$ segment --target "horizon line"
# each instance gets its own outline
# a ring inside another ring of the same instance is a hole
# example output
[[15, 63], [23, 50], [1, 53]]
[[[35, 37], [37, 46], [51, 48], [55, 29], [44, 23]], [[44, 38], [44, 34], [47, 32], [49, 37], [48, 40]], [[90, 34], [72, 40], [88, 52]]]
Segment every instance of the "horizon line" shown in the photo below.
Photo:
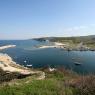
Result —
[[79, 36], [45, 36], [37, 37], [33, 37], [24, 39], [18, 38], [20, 39], [0, 39], [1, 40], [29, 40], [37, 38], [47, 38], [52, 37], [50, 38], [57, 37], [80, 37], [91, 36], [95, 36], [93, 35], [81, 35]]

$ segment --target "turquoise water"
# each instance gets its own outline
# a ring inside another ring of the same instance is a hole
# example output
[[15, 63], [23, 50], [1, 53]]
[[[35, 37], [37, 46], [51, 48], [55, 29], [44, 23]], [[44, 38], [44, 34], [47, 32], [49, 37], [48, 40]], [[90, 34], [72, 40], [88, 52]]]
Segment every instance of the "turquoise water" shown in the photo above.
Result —
[[[18, 40], [20, 41], [0, 41], [0, 45], [14, 44], [17, 45], [16, 48], [12, 48], [1, 51], [2, 53], [6, 53], [13, 58], [13, 60], [20, 64], [27, 66], [25, 65], [30, 64], [34, 65], [33, 66], [33, 68], [37, 68], [49, 65], [50, 66], [56, 67], [57, 66], [63, 66], [68, 69], [70, 69], [79, 73], [95, 73], [95, 52], [89, 51], [70, 51], [70, 52], [55, 48], [40, 49], [36, 48], [37, 46], [42, 45], [52, 44], [54, 43], [39, 42], [32, 40], [22, 40], [24, 41]], [[79, 59], [79, 60], [81, 64], [82, 65], [75, 65], [75, 60], [73, 59]], [[24, 62], [26, 59], [26, 63]]]

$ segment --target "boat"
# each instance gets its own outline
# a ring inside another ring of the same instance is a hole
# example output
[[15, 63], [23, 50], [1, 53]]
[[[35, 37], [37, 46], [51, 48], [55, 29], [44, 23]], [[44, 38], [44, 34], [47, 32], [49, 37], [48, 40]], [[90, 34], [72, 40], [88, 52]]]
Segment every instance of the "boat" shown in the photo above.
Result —
[[32, 67], [32, 65], [30, 64], [31, 65], [27, 64], [26, 66], [28, 67]]
[[25, 59], [24, 63], [28, 62], [26, 61]]
[[74, 62], [75, 65], [81, 65], [83, 63], [78, 62]]

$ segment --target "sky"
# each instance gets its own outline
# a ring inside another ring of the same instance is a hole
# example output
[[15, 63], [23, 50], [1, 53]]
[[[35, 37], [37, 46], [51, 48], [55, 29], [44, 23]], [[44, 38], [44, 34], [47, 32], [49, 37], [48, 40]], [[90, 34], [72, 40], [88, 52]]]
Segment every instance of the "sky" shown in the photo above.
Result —
[[95, 0], [0, 0], [0, 39], [28, 39], [38, 37], [44, 37], [59, 36], [63, 37], [70, 36], [80, 36], [91, 35], [95, 35]]

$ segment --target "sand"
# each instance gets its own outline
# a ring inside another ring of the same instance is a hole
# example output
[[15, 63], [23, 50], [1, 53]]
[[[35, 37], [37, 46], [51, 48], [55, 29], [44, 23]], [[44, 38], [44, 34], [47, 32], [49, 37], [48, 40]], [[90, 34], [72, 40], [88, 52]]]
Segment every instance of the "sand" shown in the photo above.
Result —
[[54, 41], [54, 45], [44, 45], [39, 47], [40, 49], [51, 48], [65, 48], [63, 47], [67, 45], [66, 44], [55, 42]]

